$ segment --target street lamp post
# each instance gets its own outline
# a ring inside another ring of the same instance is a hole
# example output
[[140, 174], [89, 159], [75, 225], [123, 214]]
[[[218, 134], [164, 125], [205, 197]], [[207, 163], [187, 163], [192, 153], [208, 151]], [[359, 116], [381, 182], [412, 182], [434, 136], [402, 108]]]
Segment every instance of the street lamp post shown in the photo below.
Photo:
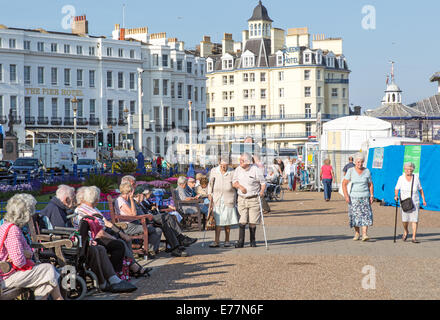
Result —
[[192, 144], [192, 101], [190, 100], [188, 101], [189, 109], [189, 166], [187, 174], [188, 177], [194, 177], [195, 175], [194, 167], [193, 163]]
[[78, 101], [75, 96], [71, 101], [72, 105], [74, 120], [74, 172], [76, 175], [77, 165], [77, 111]]
[[142, 73], [146, 70], [139, 68], [137, 69], [138, 73], [138, 106], [139, 126], [139, 137], [138, 141], [139, 145], [139, 153], [141, 153], [142, 155], [143, 149], [143, 113], [142, 98], [143, 94], [142, 85]]
[[131, 137], [130, 139], [131, 131], [131, 114], [127, 108], [126, 107], [123, 111], [124, 118], [127, 120], [127, 127], [128, 125], [127, 132], [127, 136], [126, 141], [127, 147], [125, 148], [130, 149], [131, 145]]

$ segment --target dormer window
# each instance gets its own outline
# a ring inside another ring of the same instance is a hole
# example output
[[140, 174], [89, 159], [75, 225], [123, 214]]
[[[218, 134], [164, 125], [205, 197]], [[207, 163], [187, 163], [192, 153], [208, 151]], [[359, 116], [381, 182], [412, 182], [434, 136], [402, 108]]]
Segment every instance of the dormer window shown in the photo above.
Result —
[[319, 50], [317, 53], [316, 51], [316, 63], [320, 65], [322, 64], [322, 54]]
[[282, 51], [278, 51], [276, 54], [276, 60], [277, 66], [283, 66], [284, 64], [284, 55]]
[[304, 56], [304, 63], [306, 64], [310, 64], [311, 62], [311, 54], [309, 53], [305, 53]]
[[243, 67], [246, 68], [254, 67], [254, 59], [255, 61], [254, 57], [244, 57], [243, 63]]
[[222, 70], [232, 70], [233, 68], [233, 58], [230, 54], [226, 54], [222, 59]]
[[334, 68], [335, 66], [335, 58], [333, 57], [326, 57], [326, 63], [327, 67]]
[[208, 58], [207, 60], [206, 58], [206, 64], [207, 72], [213, 72], [214, 70], [214, 62], [212, 58]]
[[246, 50], [241, 57], [242, 65], [243, 68], [251, 68], [255, 66], [255, 56], [251, 51], [247, 50]]

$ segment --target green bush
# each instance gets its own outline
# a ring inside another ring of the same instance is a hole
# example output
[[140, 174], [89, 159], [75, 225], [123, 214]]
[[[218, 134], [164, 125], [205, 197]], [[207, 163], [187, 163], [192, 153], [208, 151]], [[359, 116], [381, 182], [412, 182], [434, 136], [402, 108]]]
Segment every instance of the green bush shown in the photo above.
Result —
[[133, 174], [135, 173], [137, 168], [137, 164], [134, 162], [126, 162], [120, 161], [115, 163], [114, 172], [117, 173], [126, 175], [127, 174]]

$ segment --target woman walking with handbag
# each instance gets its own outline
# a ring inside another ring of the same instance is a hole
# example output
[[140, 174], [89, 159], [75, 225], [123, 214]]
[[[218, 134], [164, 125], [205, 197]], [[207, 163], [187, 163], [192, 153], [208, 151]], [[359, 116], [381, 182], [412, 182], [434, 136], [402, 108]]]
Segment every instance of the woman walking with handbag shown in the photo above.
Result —
[[[355, 167], [349, 169], [346, 174], [342, 183], [342, 187], [345, 199], [348, 205], [349, 221], [350, 227], [355, 229], [355, 235], [353, 239], [355, 241], [360, 239], [360, 229], [362, 229], [362, 241], [368, 241], [369, 239], [368, 234], [367, 236], [368, 227], [373, 224], [373, 215], [371, 205], [374, 199], [374, 190], [370, 171], [366, 168], [363, 167], [365, 159], [362, 153], [357, 153], [354, 157]], [[351, 180], [352, 184], [351, 189], [349, 192], [347, 186]]]
[[413, 243], [420, 243], [416, 239], [416, 232], [417, 232], [420, 201], [418, 192], [419, 190], [425, 207], [426, 205], [425, 195], [418, 176], [413, 174], [415, 167], [414, 163], [410, 162], [404, 163], [404, 174], [399, 178], [395, 188], [395, 199], [397, 203], [399, 198], [398, 196], [400, 190], [402, 220], [404, 231], [402, 238], [403, 241], [406, 241], [409, 232], [408, 229], [409, 222], [411, 222], [413, 231], [412, 240]]

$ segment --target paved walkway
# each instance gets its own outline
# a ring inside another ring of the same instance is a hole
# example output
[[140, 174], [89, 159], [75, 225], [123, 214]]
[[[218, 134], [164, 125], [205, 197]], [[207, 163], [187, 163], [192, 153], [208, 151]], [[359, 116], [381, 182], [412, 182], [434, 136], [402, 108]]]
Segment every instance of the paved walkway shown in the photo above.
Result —
[[[203, 242], [203, 232], [192, 232], [191, 236], [200, 238], [198, 242], [187, 250], [192, 256], [184, 258], [171, 258], [163, 252], [158, 259], [142, 262], [155, 267], [150, 278], [133, 280], [139, 289], [131, 294], [114, 295], [102, 294], [93, 296], [88, 299], [280, 299], [440, 299], [440, 288], [437, 274], [440, 267], [440, 253], [438, 249], [440, 238], [440, 213], [421, 210], [419, 235], [420, 245], [401, 241], [402, 230], [399, 213], [397, 243], [393, 242], [395, 208], [380, 206], [378, 202], [373, 204], [374, 224], [369, 231], [371, 242], [352, 241], [353, 232], [348, 226], [347, 207], [341, 196], [335, 193], [331, 202], [324, 202], [322, 193], [310, 192], [287, 192], [283, 202], [271, 203], [272, 214], [265, 217], [265, 222], [269, 249], [266, 250], [262, 226], [257, 228], [258, 248], [246, 247], [242, 249], [228, 248], [208, 248], [209, 243], [213, 240], [214, 232], [208, 231]], [[238, 239], [238, 228], [231, 230], [231, 240]], [[248, 229], [245, 240], [249, 239]]]

